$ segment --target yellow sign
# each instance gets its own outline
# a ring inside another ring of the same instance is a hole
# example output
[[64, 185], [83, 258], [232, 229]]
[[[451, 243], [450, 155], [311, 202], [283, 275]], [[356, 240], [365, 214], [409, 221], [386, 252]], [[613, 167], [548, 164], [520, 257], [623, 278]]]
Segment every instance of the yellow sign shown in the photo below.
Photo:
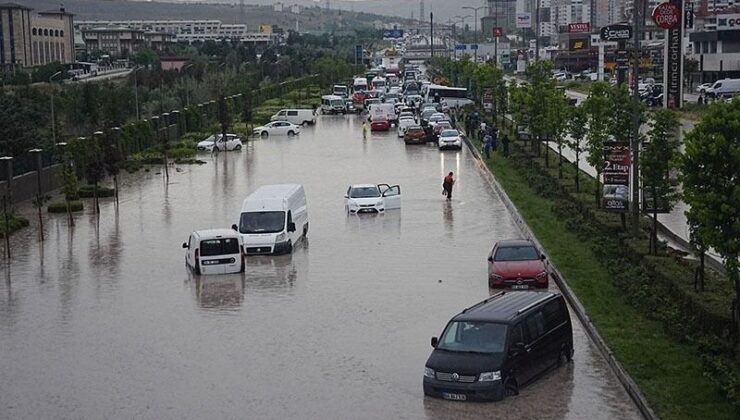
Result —
[[270, 34], [272, 33], [272, 25], [268, 24], [260, 24], [259, 26], [259, 30], [257, 30], [261, 33], [265, 33]]

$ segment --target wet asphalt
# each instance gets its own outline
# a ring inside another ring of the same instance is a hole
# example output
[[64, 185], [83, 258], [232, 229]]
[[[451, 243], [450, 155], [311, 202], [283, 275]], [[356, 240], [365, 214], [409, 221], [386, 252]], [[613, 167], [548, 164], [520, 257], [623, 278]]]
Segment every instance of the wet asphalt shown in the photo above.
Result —
[[[467, 150], [439, 152], [434, 146], [405, 146], [393, 131], [362, 138], [359, 117], [326, 116], [297, 136], [253, 140], [240, 152], [201, 156], [207, 165], [177, 167], [166, 184], [158, 168], [124, 177], [118, 207], [109, 199], [102, 200], [100, 217], [88, 210], [77, 216], [74, 228], [69, 227], [65, 215], [44, 215], [46, 241], [40, 244], [33, 209], [20, 205], [33, 224], [13, 237], [13, 260], [0, 269], [0, 418], [19, 419], [65, 418], [139, 418], [144, 419], [217, 418], [384, 419], [397, 418], [626, 419], [640, 415], [576, 320], [574, 363], [549, 373], [514, 397], [498, 403], [461, 403], [425, 398], [421, 387], [424, 363], [430, 352], [429, 338], [439, 334], [450, 316], [490, 295], [486, 280], [486, 256], [495, 241], [521, 236], [507, 211], [481, 175], [473, 157]], [[260, 185], [287, 182], [302, 183], [307, 193], [310, 223], [309, 240], [287, 256], [249, 258], [246, 275], [198, 277], [185, 270], [182, 244], [193, 230], [229, 226], [237, 221], [242, 200]], [[401, 184], [403, 209], [382, 215], [346, 216], [342, 196], [351, 182]], [[441, 195], [441, 177], [451, 170], [457, 179], [452, 203]]]

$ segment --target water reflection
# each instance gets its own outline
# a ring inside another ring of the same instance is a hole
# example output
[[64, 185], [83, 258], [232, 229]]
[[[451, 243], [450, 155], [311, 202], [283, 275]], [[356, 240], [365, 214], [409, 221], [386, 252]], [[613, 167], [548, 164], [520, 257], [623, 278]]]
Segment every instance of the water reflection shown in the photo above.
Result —
[[382, 232], [382, 237], [391, 237], [400, 238], [401, 234], [401, 219], [402, 209], [395, 209], [380, 213], [352, 214], [347, 214], [345, 224], [348, 228], [348, 231], [356, 234], [361, 233], [369, 234], [376, 237], [378, 232]]
[[231, 311], [239, 309], [242, 305], [244, 300], [245, 280], [243, 274], [230, 274], [228, 275], [203, 276], [193, 275], [194, 281], [189, 282], [193, 288], [196, 301], [199, 307], [206, 309], [216, 309], [220, 311]]
[[308, 241], [303, 241], [297, 244], [292, 254], [276, 256], [255, 256], [247, 258], [246, 273], [246, 289], [259, 293], [269, 293], [281, 295], [286, 295], [292, 293], [292, 289], [295, 287], [298, 276], [298, 272], [296, 264], [296, 260], [301, 260], [301, 276], [305, 278], [308, 273], [308, 266], [305, 262], [308, 249]]

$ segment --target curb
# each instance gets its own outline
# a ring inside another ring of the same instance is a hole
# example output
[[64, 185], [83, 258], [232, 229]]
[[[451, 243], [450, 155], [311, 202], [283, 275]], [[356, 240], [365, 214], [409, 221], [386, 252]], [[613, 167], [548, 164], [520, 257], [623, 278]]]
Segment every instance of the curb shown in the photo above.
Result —
[[[562, 275], [548, 258], [547, 260], [551, 276], [560, 289], [562, 293], [581, 322], [586, 332], [606, 361], [642, 415], [647, 420], [658, 420], [657, 416], [649, 406], [647, 401], [636, 384], [616, 358], [596, 329], [576, 295], [570, 288]], [[544, 249], [510, 199], [484, 162], [480, 153], [466, 134], [464, 141], [470, 151], [474, 154], [477, 163], [486, 178], [493, 189], [501, 199], [525, 238], [531, 240], [544, 254]]]

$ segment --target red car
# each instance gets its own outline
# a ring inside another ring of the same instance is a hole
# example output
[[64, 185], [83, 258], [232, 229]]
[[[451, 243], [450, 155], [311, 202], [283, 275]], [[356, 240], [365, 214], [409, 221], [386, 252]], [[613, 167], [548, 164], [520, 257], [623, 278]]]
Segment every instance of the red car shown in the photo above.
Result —
[[548, 273], [544, 263], [545, 257], [537, 249], [531, 241], [525, 240], [504, 240], [496, 243], [488, 257], [488, 282], [490, 288], [501, 288], [508, 287], [515, 289], [548, 288]]
[[434, 134], [435, 138], [438, 138], [441, 131], [445, 129], [449, 129], [453, 128], [450, 122], [446, 120], [441, 120], [434, 125]]
[[370, 125], [371, 131], [388, 131], [390, 128], [390, 124], [388, 120], [384, 118], [377, 117], [372, 120]]

